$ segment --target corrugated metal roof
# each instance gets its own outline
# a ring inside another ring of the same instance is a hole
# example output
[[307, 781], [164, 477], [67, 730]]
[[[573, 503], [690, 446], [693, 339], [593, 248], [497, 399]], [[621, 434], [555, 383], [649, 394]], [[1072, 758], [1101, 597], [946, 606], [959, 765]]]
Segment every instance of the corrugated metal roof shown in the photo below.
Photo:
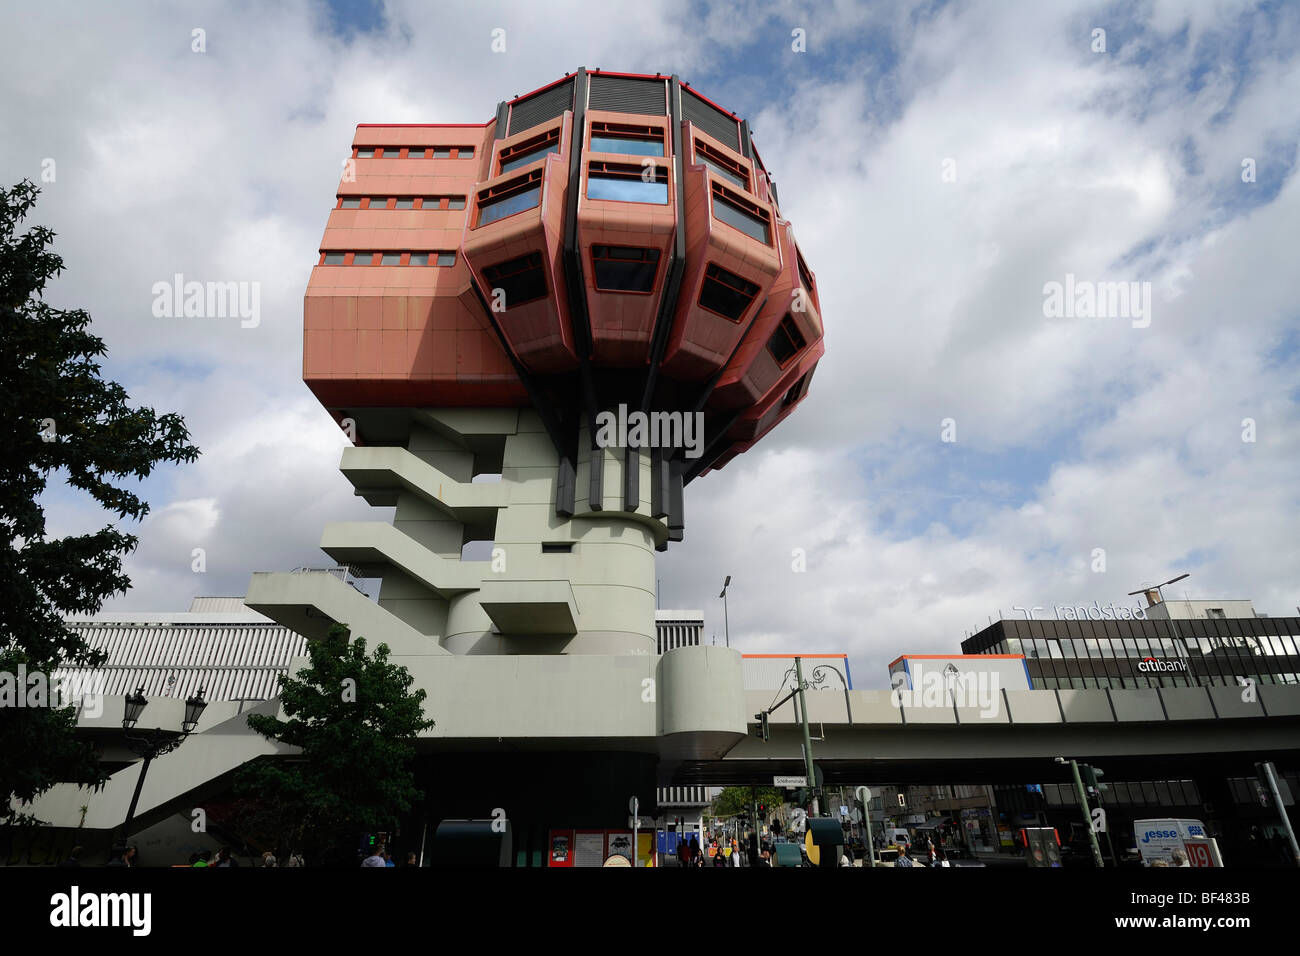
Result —
[[55, 672], [54, 680], [64, 679], [108, 695], [128, 694], [143, 686], [146, 696], [186, 698], [203, 687], [205, 700], [265, 700], [276, 695], [278, 676], [287, 672], [293, 658], [306, 656], [307, 639], [279, 625], [234, 621], [227, 623], [160, 624], [72, 621], [71, 625], [94, 649], [108, 653], [106, 665], [100, 669], [70, 668]]

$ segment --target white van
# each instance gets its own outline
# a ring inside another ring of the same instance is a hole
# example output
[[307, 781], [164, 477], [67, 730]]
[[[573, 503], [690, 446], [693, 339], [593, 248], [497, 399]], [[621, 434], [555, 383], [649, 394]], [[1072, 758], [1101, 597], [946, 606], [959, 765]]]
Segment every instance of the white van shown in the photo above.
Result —
[[900, 844], [906, 847], [910, 847], [912, 839], [907, 830], [903, 828], [893, 828], [885, 828], [883, 832], [885, 846]]
[[[1202, 822], [1194, 819], [1161, 818], [1134, 821], [1136, 846], [1144, 866], [1148, 867], [1158, 860], [1165, 865], [1185, 865], [1193, 867], [1211, 867], [1220, 865], [1216, 843], [1208, 834]], [[1174, 864], [1175, 853], [1181, 854], [1185, 864]]]

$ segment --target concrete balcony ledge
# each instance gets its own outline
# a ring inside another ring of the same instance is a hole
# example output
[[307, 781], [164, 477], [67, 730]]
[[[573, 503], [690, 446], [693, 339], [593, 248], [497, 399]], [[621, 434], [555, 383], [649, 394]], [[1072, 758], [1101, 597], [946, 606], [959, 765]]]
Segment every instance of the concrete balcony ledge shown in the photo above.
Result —
[[259, 572], [252, 575], [245, 602], [248, 606], [310, 640], [323, 638], [334, 623], [346, 625], [354, 636], [365, 638], [369, 649], [382, 642], [388, 645], [395, 655], [430, 656], [451, 656], [436, 638], [421, 633], [369, 599], [366, 595], [328, 573]]
[[480, 580], [489, 572], [490, 563], [444, 558], [430, 551], [414, 539], [391, 525], [378, 522], [347, 522], [330, 524], [325, 527], [320, 544], [321, 549], [342, 564], [366, 566], [387, 564], [404, 572], [444, 599], [466, 592], [478, 590]]
[[339, 469], [359, 493], [372, 505], [386, 506], [395, 504], [397, 491], [405, 490], [417, 494], [458, 520], [473, 522], [484, 518], [484, 513], [508, 507], [510, 499], [510, 485], [504, 482], [474, 483], [456, 481], [404, 448], [393, 446], [345, 447]]
[[480, 583], [480, 604], [502, 634], [558, 634], [571, 635], [577, 633], [578, 609], [570, 583], [566, 580], [503, 581], [489, 580]]

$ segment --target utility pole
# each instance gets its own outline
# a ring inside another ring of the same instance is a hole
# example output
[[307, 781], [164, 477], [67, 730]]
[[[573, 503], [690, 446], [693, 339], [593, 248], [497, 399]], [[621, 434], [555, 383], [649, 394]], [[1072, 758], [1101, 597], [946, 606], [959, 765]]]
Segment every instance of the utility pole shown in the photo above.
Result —
[[1275, 807], [1279, 814], [1287, 836], [1294, 861], [1300, 867], [1300, 848], [1297, 844], [1296, 836], [1290, 822], [1284, 802], [1277, 783], [1275, 768], [1271, 761], [1265, 761], [1255, 766], [1262, 770], [1271, 794]]
[[[1092, 821], [1091, 815], [1077, 762], [1074, 758], [1068, 761], [1071, 768], [1077, 795], [1082, 809], [1094, 859], [1095, 865], [1099, 868], [1104, 868], [1104, 863], [1096, 833]], [[1066, 759], [1059, 757], [1055, 760], [1059, 763], [1066, 763]]]
[[807, 786], [813, 795], [811, 816], [816, 817], [820, 816], [819, 803], [816, 791], [816, 779], [812, 756], [810, 731], [802, 671], [801, 658], [796, 656], [795, 661], [797, 688], [801, 717]]

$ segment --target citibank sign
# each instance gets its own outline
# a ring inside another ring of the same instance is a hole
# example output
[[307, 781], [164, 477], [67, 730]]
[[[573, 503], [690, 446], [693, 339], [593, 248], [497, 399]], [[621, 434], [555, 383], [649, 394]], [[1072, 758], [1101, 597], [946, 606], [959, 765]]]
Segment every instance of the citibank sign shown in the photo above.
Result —
[[1172, 660], [1147, 657], [1138, 663], [1137, 668], [1140, 672], [1155, 672], [1159, 673], [1172, 672], [1186, 672], [1188, 668], [1187, 661], [1176, 659]]

